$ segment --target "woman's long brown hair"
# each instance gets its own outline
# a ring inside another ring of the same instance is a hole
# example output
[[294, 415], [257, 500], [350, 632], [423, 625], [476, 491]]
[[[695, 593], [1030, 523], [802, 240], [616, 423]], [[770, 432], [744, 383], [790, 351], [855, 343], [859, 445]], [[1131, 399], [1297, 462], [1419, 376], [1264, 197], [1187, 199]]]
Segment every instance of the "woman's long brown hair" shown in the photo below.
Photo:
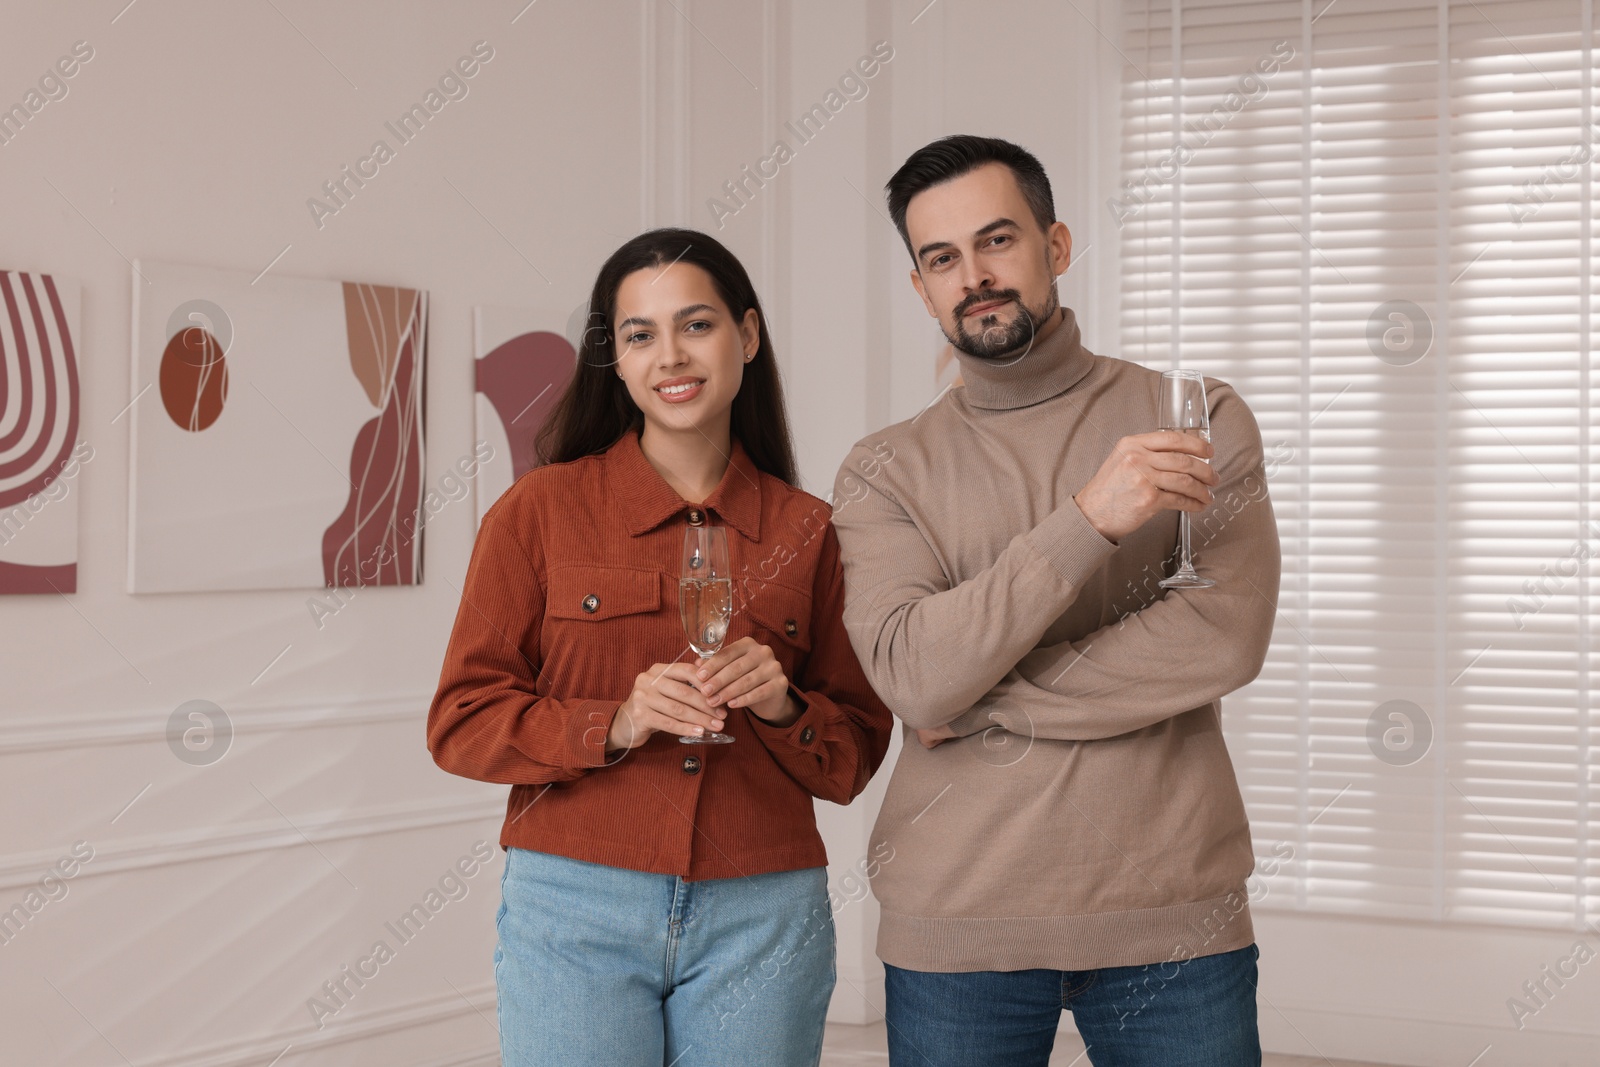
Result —
[[798, 478], [778, 368], [765, 317], [746, 269], [726, 247], [707, 234], [689, 229], [663, 228], [644, 232], [619, 247], [602, 266], [591, 294], [586, 328], [580, 343], [576, 371], [535, 442], [540, 463], [564, 462], [605, 451], [626, 432], [643, 427], [643, 416], [613, 368], [621, 353], [613, 328], [618, 290], [624, 279], [634, 271], [678, 263], [697, 266], [707, 272], [736, 324], [753, 308], [758, 320], [759, 348], [745, 368], [741, 386], [731, 405], [731, 431], [758, 468], [798, 487]]

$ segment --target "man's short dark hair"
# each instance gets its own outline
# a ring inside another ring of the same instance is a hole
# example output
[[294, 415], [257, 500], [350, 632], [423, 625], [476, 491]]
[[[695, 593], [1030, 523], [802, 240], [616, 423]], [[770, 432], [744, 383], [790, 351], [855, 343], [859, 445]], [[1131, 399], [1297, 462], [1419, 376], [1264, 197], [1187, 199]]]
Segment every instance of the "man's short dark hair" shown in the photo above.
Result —
[[885, 187], [890, 215], [914, 261], [916, 256], [911, 244], [906, 223], [908, 205], [915, 195], [933, 186], [959, 177], [989, 163], [1001, 163], [1010, 169], [1040, 229], [1047, 230], [1056, 220], [1050, 183], [1044, 169], [1036, 157], [1022, 147], [1002, 139], [965, 135], [952, 135], [933, 142], [914, 152], [891, 178]]

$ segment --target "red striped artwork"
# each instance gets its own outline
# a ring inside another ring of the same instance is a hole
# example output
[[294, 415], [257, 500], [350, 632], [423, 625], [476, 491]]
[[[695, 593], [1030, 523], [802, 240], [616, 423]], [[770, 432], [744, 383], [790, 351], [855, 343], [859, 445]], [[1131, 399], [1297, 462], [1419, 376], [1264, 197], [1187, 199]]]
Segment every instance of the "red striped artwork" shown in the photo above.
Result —
[[[76, 563], [37, 564], [9, 557], [6, 552], [46, 508], [76, 507], [76, 501], [63, 502], [51, 488], [72, 462], [80, 418], [80, 391], [72, 333], [73, 326], [54, 279], [50, 275], [0, 271], [0, 415], [0, 593], [75, 592]], [[56, 558], [76, 559], [76, 544], [56, 547]], [[69, 526], [75, 538], [76, 522]]]

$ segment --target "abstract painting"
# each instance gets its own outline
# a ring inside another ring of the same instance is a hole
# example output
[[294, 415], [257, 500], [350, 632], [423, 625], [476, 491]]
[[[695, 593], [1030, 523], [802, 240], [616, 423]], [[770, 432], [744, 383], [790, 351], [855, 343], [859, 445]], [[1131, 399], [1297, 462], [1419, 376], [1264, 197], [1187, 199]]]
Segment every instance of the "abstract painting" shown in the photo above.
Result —
[[81, 295], [77, 282], [44, 274], [0, 271], [0, 594], [76, 592], [78, 497], [77, 479], [80, 467], [93, 459], [92, 445], [77, 440], [80, 418], [80, 389], [76, 355]]
[[538, 328], [550, 320], [531, 310], [479, 306], [475, 312], [476, 415], [478, 438], [489, 458], [480, 465], [475, 486], [479, 519], [519, 476], [538, 465], [534, 443], [577, 366], [574, 345], [560, 334]]
[[422, 578], [423, 411], [429, 295], [417, 289], [295, 278], [140, 260], [135, 269], [129, 588], [131, 593], [418, 584]]

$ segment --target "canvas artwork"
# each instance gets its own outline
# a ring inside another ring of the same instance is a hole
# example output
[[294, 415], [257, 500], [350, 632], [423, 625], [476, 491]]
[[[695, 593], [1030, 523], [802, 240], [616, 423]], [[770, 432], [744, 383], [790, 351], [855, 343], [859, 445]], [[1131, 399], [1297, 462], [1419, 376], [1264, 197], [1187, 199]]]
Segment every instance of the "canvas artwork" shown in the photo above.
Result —
[[516, 479], [538, 464], [533, 443], [576, 368], [576, 353], [572, 343], [561, 334], [549, 331], [550, 318], [528, 309], [478, 307], [475, 311], [476, 423], [481, 452], [487, 457], [477, 466], [476, 499], [479, 519]]
[[424, 411], [428, 294], [421, 290], [142, 261], [135, 264], [131, 455], [129, 591], [134, 593], [419, 584], [422, 579], [421, 501], [424, 488]]
[[45, 274], [0, 271], [0, 438], [0, 594], [72, 593], [76, 591], [79, 468], [92, 458], [92, 445], [79, 441], [80, 395], [76, 349], [79, 334], [80, 292], [77, 282]]

